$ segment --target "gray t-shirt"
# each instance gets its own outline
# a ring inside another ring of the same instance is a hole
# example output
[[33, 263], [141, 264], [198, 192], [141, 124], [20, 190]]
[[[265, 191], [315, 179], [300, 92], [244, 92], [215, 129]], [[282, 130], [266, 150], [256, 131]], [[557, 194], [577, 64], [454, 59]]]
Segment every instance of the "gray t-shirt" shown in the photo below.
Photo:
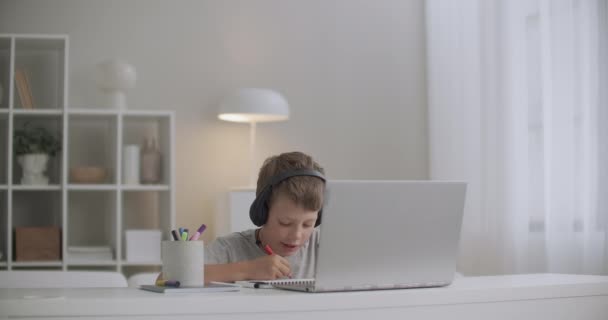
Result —
[[[251, 260], [267, 254], [256, 244], [255, 233], [255, 229], [250, 229], [245, 231], [233, 233], [216, 239], [205, 247], [205, 264], [221, 264], [232, 263], [247, 260]], [[303, 245], [296, 253], [286, 258], [290, 264], [293, 278], [313, 278], [316, 255], [319, 239], [319, 229], [315, 228], [308, 242]]]

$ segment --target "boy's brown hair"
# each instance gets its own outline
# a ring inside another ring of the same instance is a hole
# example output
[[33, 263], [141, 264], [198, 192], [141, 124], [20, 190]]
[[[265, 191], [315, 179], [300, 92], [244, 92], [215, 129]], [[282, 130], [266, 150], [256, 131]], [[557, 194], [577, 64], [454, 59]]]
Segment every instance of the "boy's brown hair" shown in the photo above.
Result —
[[[311, 176], [294, 176], [279, 183], [273, 188], [272, 193], [268, 199], [268, 204], [269, 209], [278, 195], [283, 195], [290, 199], [298, 206], [308, 210], [319, 211], [323, 205], [325, 183], [321, 179]], [[324, 169], [308, 155], [301, 152], [288, 152], [267, 158], [264, 162], [259, 172], [256, 191], [256, 196], [258, 196], [262, 190], [269, 182], [274, 177], [285, 172], [306, 169], [318, 171], [324, 175]]]

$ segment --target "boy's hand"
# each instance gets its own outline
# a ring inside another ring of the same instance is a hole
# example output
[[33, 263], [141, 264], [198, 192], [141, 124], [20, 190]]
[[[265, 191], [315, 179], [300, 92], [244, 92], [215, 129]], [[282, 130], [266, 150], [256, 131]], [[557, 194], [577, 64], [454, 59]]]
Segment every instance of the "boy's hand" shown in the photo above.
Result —
[[248, 278], [251, 280], [271, 280], [289, 277], [291, 274], [291, 269], [288, 261], [279, 255], [273, 254], [254, 259], [247, 262], [247, 268]]

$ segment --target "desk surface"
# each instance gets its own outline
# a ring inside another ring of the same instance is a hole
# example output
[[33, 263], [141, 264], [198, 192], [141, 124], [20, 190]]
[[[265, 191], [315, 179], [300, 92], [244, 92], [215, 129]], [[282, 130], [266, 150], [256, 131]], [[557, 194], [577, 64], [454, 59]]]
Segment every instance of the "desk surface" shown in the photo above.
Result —
[[435, 288], [328, 293], [306, 293], [269, 289], [254, 289], [242, 288], [240, 292], [173, 294], [169, 295], [149, 292], [133, 288], [14, 289], [0, 289], [0, 317], [101, 316], [188, 316], [221, 315], [308, 312], [321, 312], [345, 310], [368, 310], [397, 308], [401, 310], [415, 307], [495, 303], [551, 299], [558, 300], [585, 297], [600, 297], [603, 304], [597, 304], [600, 309], [593, 311], [608, 314], [608, 276], [565, 275], [555, 274], [531, 274], [519, 275], [457, 278], [449, 287]]

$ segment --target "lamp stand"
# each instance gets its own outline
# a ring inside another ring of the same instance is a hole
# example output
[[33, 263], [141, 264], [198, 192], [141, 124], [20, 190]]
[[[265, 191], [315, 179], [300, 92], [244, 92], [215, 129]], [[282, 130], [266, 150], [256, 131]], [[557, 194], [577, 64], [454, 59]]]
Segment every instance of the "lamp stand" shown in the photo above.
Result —
[[256, 188], [256, 177], [255, 154], [255, 145], [256, 127], [256, 123], [257, 122], [254, 121], [250, 122], [250, 130], [249, 153], [249, 160], [250, 170], [249, 185], [254, 188]]

